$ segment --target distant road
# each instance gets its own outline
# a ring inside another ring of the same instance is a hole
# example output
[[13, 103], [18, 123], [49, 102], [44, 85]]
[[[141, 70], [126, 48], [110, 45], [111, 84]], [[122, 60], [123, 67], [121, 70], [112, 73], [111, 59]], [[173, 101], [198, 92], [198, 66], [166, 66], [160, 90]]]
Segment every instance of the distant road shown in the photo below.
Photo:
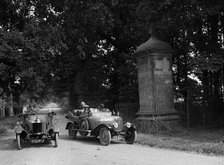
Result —
[[61, 111], [61, 108], [57, 105], [59, 104], [54, 103], [50, 103], [48, 104], [43, 107], [42, 107], [40, 111], [44, 112], [48, 112], [53, 111], [57, 112]]
[[[7, 137], [3, 139], [0, 139], [0, 165], [224, 165], [224, 159], [220, 157], [207, 156], [198, 154], [193, 154], [184, 152], [167, 150], [163, 149], [157, 149], [146, 146], [138, 145], [139, 144], [129, 145], [123, 142], [113, 142], [108, 146], [101, 146], [99, 140], [91, 137], [87, 137], [83, 138], [79, 136], [76, 140], [70, 139], [65, 128], [67, 120], [63, 115], [59, 114], [57, 115], [60, 125], [60, 131], [59, 144], [58, 148], [54, 148], [52, 144], [29, 144], [21, 150], [16, 150], [16, 142], [14, 141], [15, 137], [13, 136]], [[43, 107], [42, 111], [60, 111], [60, 107], [55, 103], [51, 103]]]

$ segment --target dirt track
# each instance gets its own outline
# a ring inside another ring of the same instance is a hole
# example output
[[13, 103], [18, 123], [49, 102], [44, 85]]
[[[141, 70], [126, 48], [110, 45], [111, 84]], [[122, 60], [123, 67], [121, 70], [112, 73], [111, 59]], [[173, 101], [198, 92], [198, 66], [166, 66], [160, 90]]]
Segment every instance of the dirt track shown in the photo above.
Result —
[[[224, 158], [218, 157], [212, 157], [203, 155], [193, 154], [182, 152], [159, 149], [151, 148], [147, 146], [143, 146], [135, 144], [133, 145], [129, 145], [122, 142], [113, 142], [108, 146], [100, 146], [99, 140], [91, 137], [81, 138], [80, 136], [75, 140], [69, 139], [68, 135], [66, 130], [64, 129], [67, 121], [60, 113], [57, 117], [59, 119], [60, 127], [60, 131], [59, 144], [58, 148], [54, 148], [52, 144], [26, 144], [25, 148], [21, 150], [16, 150], [16, 142], [14, 141], [15, 137], [11, 136], [0, 139], [0, 165], [73, 165], [96, 165], [111, 165], [115, 164], [120, 165], [185, 165], [224, 165]], [[51, 103], [42, 110], [46, 110], [50, 109], [53, 111], [60, 111], [56, 104]]]

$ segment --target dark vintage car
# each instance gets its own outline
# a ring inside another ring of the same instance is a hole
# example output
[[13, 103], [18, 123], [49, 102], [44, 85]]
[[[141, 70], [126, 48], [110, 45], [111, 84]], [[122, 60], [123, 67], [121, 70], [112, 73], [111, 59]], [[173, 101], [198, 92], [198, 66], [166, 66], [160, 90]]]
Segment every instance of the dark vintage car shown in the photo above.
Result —
[[30, 113], [25, 113], [18, 115], [19, 119], [16, 124], [15, 130], [17, 143], [18, 145], [18, 149], [21, 149], [22, 147], [23, 142], [39, 143], [43, 143], [47, 140], [53, 140], [55, 143], [55, 147], [59, 146], [58, 145], [58, 141], [59, 131], [57, 124], [58, 120], [53, 117], [57, 114], [54, 112], [44, 113], [28, 112]]
[[85, 110], [77, 110], [74, 112], [70, 112], [66, 115], [64, 116], [69, 120], [66, 126], [66, 129], [68, 129], [68, 133], [71, 138], [76, 138], [77, 133], [78, 131], [81, 136], [87, 136], [88, 134], [92, 136], [99, 137], [100, 143], [103, 145], [109, 145], [112, 139], [123, 139], [129, 144], [133, 144], [135, 141], [137, 137], [137, 133], [135, 127], [135, 126], [128, 122], [124, 124], [123, 125], [123, 120], [121, 116], [115, 115], [109, 111], [100, 111], [99, 109], [93, 108], [89, 108]]

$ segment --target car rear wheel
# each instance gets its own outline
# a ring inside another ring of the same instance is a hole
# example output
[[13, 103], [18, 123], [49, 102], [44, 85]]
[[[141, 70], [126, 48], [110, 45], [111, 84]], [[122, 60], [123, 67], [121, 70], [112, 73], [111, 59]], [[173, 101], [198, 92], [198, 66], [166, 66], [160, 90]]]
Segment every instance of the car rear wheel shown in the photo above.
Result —
[[[89, 127], [88, 120], [84, 119], [85, 120], [81, 120], [80, 123], [80, 129], [83, 130], [89, 130]], [[84, 132], [80, 131], [79, 134], [82, 136], [87, 136], [88, 134], [88, 132]]]
[[77, 132], [78, 131], [74, 130], [76, 128], [74, 124], [70, 124], [68, 130], [69, 137], [75, 139], [77, 134]]
[[109, 130], [107, 129], [109, 128], [103, 127], [100, 129], [99, 135], [100, 143], [105, 146], [109, 145], [111, 141], [111, 134]]
[[57, 133], [55, 133], [55, 140], [54, 138], [55, 142], [55, 147], [58, 147], [58, 138], [59, 134]]
[[137, 137], [137, 132], [135, 131], [127, 131], [125, 135], [125, 140], [127, 144], [132, 144], [136, 141]]
[[21, 141], [20, 134], [16, 134], [17, 146], [17, 147], [20, 151], [22, 149], [21, 145]]

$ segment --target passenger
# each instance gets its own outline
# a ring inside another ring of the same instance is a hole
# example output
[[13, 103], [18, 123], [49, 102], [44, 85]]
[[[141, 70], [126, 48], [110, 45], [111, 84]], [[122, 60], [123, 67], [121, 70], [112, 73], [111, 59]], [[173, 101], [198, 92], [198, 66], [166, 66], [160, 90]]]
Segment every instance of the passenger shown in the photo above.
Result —
[[104, 112], [109, 112], [109, 109], [107, 108], [105, 108], [104, 104], [100, 104], [98, 107], [99, 111]]
[[23, 109], [22, 110], [23, 114], [27, 113], [28, 109], [28, 105], [23, 105]]

